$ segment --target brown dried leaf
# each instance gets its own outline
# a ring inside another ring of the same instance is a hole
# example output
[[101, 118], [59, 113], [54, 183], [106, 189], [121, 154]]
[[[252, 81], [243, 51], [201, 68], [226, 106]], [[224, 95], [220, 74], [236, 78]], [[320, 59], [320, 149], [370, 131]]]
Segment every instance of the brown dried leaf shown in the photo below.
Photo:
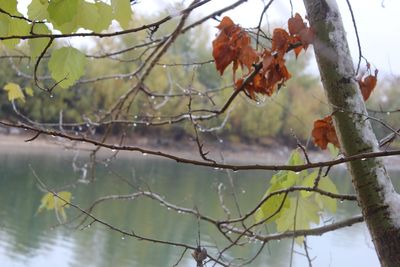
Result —
[[258, 61], [258, 55], [254, 49], [249, 45], [248, 45], [240, 49], [238, 60], [240, 63], [242, 67], [243, 65], [247, 67], [249, 71], [254, 63]]
[[314, 143], [322, 149], [326, 149], [328, 143], [331, 143], [337, 147], [340, 147], [339, 143], [333, 123], [332, 118], [331, 116], [327, 116], [321, 120], [316, 120], [314, 123], [314, 127], [312, 131], [312, 135], [314, 139]]
[[306, 26], [306, 24], [304, 23], [302, 18], [300, 14], [296, 13], [294, 17], [293, 17], [288, 20], [288, 27], [290, 35], [292, 35], [299, 34], [301, 30], [303, 30]]
[[378, 70], [375, 70], [375, 75], [369, 75], [365, 77], [365, 78], [358, 81], [360, 88], [361, 92], [363, 96], [364, 101], [366, 101], [370, 96], [375, 87], [377, 82], [377, 78]]
[[315, 35], [312, 29], [307, 27], [307, 28], [302, 29], [299, 33], [299, 37], [305, 50], [307, 49], [309, 44], [313, 44], [313, 43], [315, 39]]
[[286, 68], [284, 59], [276, 54], [273, 56], [270, 50], [265, 49], [262, 55], [263, 65], [262, 69], [259, 73], [254, 76], [253, 80], [246, 85], [245, 88], [247, 94], [251, 99], [255, 99], [255, 93], [265, 94], [270, 96], [274, 93], [276, 89], [283, 85], [285, 81], [286, 81], [290, 78], [290, 74]]
[[253, 64], [258, 61], [258, 56], [256, 51], [251, 46], [251, 40], [249, 35], [239, 26], [234, 24], [232, 20], [228, 17], [224, 17], [221, 22], [217, 27], [220, 31], [220, 33], [212, 43], [213, 47], [213, 55], [217, 69], [220, 73], [222, 75], [227, 66], [229, 66], [233, 61], [233, 72], [234, 78], [237, 69], [240, 65], [241, 69], [245, 66], [250, 70]]
[[235, 59], [235, 52], [230, 45], [224, 42], [219, 42], [217, 40], [213, 41], [213, 55], [217, 69], [220, 73], [222, 75], [227, 66]]
[[234, 22], [227, 16], [225, 16], [221, 21], [219, 25], [215, 27], [218, 28], [219, 30], [223, 30], [232, 26], [235, 26]]
[[272, 39], [272, 48], [271, 46], [272, 51], [274, 51], [278, 52], [279, 55], [283, 56], [286, 52], [289, 46], [290, 42], [289, 33], [288, 35], [287, 31], [281, 28], [276, 28], [275, 30], [274, 28]]

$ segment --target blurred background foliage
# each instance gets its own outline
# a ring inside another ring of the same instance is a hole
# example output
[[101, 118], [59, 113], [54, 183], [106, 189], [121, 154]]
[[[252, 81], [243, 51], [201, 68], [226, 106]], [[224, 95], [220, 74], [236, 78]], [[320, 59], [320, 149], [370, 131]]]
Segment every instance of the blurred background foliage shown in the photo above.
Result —
[[[17, 50], [9, 51], [1, 46], [0, 73], [0, 85], [2, 89], [7, 82], [16, 82], [23, 88], [27, 86], [34, 88], [34, 96], [26, 96], [26, 103], [17, 102], [18, 109], [30, 119], [43, 123], [58, 122], [62, 110], [64, 123], [75, 122], [83, 122], [88, 118], [94, 122], [111, 107], [115, 101], [135, 83], [135, 77], [115, 78], [86, 83], [84, 79], [94, 79], [112, 75], [131, 73], [141, 66], [152, 51], [148, 46], [133, 49], [123, 54], [102, 58], [90, 58], [85, 77], [76, 85], [68, 89], [56, 88], [51, 95], [39, 90], [26, 75], [32, 75], [35, 60], [27, 58], [7, 59], [6, 55], [18, 55], [29, 54], [28, 42], [22, 42]], [[265, 145], [295, 144], [297, 139], [305, 143], [309, 140], [314, 121], [330, 114], [318, 76], [307, 70], [307, 64], [311, 56], [311, 49], [297, 59], [293, 57], [287, 58], [287, 65], [292, 76], [288, 83], [271, 97], [260, 98], [258, 102], [249, 99], [244, 94], [239, 97], [228, 111], [228, 118], [224, 126], [212, 133], [204, 133], [201, 138], [223, 138], [233, 143], [241, 143]], [[194, 65], [183, 65], [179, 63], [206, 62], [212, 60], [211, 45], [212, 36], [207, 28], [200, 26], [179, 37], [168, 51], [160, 60], [145, 83], [146, 88], [157, 94], [184, 94], [180, 97], [151, 97], [143, 93], [137, 94], [125, 118], [133, 120], [146, 118], [151, 121], [188, 112], [189, 98], [186, 94], [192, 89], [199, 93], [192, 98], [192, 109], [201, 108], [216, 109], [222, 106], [233, 92], [232, 77], [227, 70], [222, 78], [212, 62]], [[176, 21], [171, 20], [160, 27], [154, 34], [143, 32], [77, 44], [88, 55], [99, 55], [125, 49], [144, 42], [161, 38], [174, 29]], [[367, 104], [372, 116], [386, 121], [393, 126], [400, 125], [400, 115], [396, 111], [400, 105], [396, 97], [400, 77], [386, 77], [384, 81], [378, 78], [378, 87]], [[142, 124], [134, 125], [128, 133], [145, 136], [150, 138], [179, 140], [186, 136], [194, 136], [193, 128], [189, 121], [182, 123], [152, 127]], [[13, 118], [17, 116], [7, 98], [6, 91], [0, 90], [0, 115], [4, 118]], [[226, 113], [218, 118], [199, 123], [205, 128], [216, 127], [225, 121]], [[379, 122], [372, 121], [378, 137], [380, 138], [391, 132]], [[154, 17], [146, 17], [137, 14], [132, 27], [143, 25], [147, 22], [154, 21]], [[48, 76], [47, 64], [48, 58], [44, 58], [39, 67], [39, 76]], [[57, 46], [71, 45], [62, 40]], [[53, 81], [48, 80], [46, 85], [51, 86]], [[119, 129], [117, 125], [114, 129], [116, 133]]]

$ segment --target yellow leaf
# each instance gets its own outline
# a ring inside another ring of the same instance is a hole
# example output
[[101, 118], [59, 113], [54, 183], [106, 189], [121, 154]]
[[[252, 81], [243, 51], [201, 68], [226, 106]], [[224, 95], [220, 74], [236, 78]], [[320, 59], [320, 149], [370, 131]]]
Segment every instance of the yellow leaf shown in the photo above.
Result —
[[17, 99], [21, 99], [24, 103], [25, 101], [25, 97], [19, 85], [11, 82], [9, 82], [4, 86], [4, 90], [8, 92], [8, 97], [9, 101], [13, 101]]
[[69, 206], [68, 204], [71, 200], [71, 192], [65, 191], [63, 191], [56, 194], [56, 195], [52, 193], [47, 193], [43, 196], [41, 200], [41, 204], [38, 209], [38, 212], [41, 212], [43, 209], [52, 210], [54, 209], [57, 214], [61, 216], [64, 221], [66, 220], [66, 216], [64, 208], [68, 208]]
[[33, 91], [32, 87], [27, 86], [26, 88], [25, 86], [25, 93], [30, 96], [33, 96]]
[[34, 95], [33, 90], [31, 87], [25, 87], [25, 93], [30, 96], [33, 96]]

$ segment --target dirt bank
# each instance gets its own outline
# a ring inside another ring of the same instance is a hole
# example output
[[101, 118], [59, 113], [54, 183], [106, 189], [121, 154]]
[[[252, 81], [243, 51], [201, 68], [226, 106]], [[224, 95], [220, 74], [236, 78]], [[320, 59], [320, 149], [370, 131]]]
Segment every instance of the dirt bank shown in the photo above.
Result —
[[[284, 147], [272, 148], [253, 145], [223, 143], [204, 143], [204, 151], [209, 151], [208, 157], [218, 162], [224, 161], [228, 163], [253, 164], [285, 164], [290, 153], [291, 149]], [[12, 134], [8, 135], [3, 135], [0, 135], [0, 153], [35, 153], [39, 154], [48, 153], [73, 153], [77, 150], [88, 153], [96, 147], [92, 144], [79, 142], [73, 142], [57, 137], [39, 137], [32, 141], [27, 142], [33, 135]], [[190, 159], [201, 160], [197, 146], [194, 141], [171, 142], [167, 142], [163, 144], [144, 138], [135, 137], [133, 140], [125, 140], [128, 145], [140, 148], [164, 153]], [[308, 153], [311, 162], [315, 162], [329, 160], [330, 156], [327, 152], [312, 151]], [[399, 169], [400, 156], [393, 156], [384, 158], [386, 165], [389, 169]], [[118, 156], [125, 157], [142, 157], [143, 153], [136, 151], [121, 151]], [[100, 155], [108, 156], [115, 153], [109, 149], [100, 149]], [[118, 142], [107, 141], [108, 144], [117, 144]], [[148, 157], [152, 157], [163, 158], [156, 155], [148, 155]]]

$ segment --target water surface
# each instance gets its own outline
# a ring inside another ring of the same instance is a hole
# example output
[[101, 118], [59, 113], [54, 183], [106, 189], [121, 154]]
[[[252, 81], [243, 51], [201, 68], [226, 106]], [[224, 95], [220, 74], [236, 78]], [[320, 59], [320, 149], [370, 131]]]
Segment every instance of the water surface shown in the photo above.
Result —
[[[140, 241], [123, 236], [95, 223], [84, 230], [68, 227], [55, 227], [58, 223], [54, 212], [48, 211], [36, 214], [43, 193], [38, 186], [31, 169], [51, 188], [58, 190], [78, 179], [80, 174], [73, 171], [72, 164], [73, 155], [66, 153], [15, 153], [0, 151], [0, 266], [25, 267], [63, 266], [67, 267], [90, 266], [97, 267], [124, 266], [173, 266], [184, 251], [180, 248]], [[225, 185], [227, 206], [234, 210], [234, 205], [230, 197], [230, 184], [226, 172], [199, 167], [175, 164], [175, 162], [145, 158], [125, 158], [109, 163], [108, 167], [100, 166], [96, 169], [96, 181], [87, 185], [79, 183], [74, 187], [64, 188], [73, 193], [73, 202], [85, 208], [98, 197], [113, 194], [126, 194], [134, 191], [123, 179], [143, 188], [159, 193], [172, 203], [190, 208], [197, 207], [201, 212], [214, 217], [220, 217], [224, 215], [218, 200], [217, 187], [221, 182]], [[198, 227], [196, 218], [170, 211], [149, 199], [142, 198], [134, 201], [107, 202], [94, 210], [95, 215], [117, 227], [149, 237], [196, 245]], [[364, 223], [322, 235], [322, 237], [308, 237], [309, 250], [315, 266], [379, 266], [377, 258]], [[241, 211], [247, 211], [261, 198], [265, 191], [272, 172], [250, 171], [252, 172], [232, 172], [236, 194], [238, 195]], [[255, 262], [249, 266], [289, 266], [291, 240], [271, 241]], [[202, 245], [228, 244], [212, 226], [202, 223], [200, 227]], [[361, 213], [354, 203], [338, 203], [338, 212], [333, 216], [325, 216], [326, 220], [335, 221]], [[351, 183], [344, 169], [333, 169], [331, 173], [340, 193], [351, 193]], [[225, 256], [233, 258], [253, 256], [261, 244], [255, 243], [245, 247], [235, 249]], [[308, 266], [301, 247], [295, 246], [294, 266]], [[187, 252], [178, 266], [196, 266], [190, 254]], [[70, 219], [78, 213], [71, 208], [66, 211]]]

